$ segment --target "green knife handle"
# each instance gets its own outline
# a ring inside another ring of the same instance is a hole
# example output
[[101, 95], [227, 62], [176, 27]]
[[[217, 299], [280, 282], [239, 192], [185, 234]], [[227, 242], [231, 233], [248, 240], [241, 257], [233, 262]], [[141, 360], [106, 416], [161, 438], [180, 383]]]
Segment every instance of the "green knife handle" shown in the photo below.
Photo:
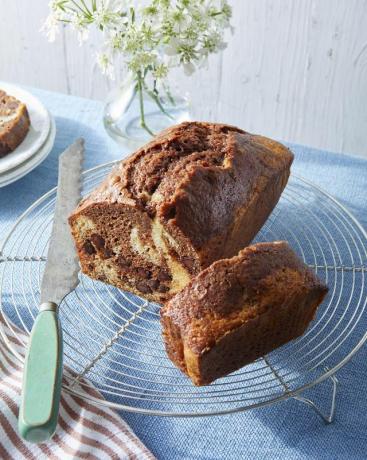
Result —
[[20, 436], [27, 441], [37, 443], [45, 441], [51, 438], [56, 430], [59, 408], [62, 373], [62, 332], [57, 312], [58, 308], [56, 304], [51, 302], [45, 302], [41, 306], [33, 326], [29, 341], [23, 376], [22, 398], [18, 422]]

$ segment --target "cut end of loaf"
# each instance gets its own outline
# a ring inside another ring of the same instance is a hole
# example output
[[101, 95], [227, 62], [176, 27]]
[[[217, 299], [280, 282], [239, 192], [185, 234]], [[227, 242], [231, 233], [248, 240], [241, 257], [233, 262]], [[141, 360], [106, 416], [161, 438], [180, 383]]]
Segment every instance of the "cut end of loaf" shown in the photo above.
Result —
[[108, 211], [104, 208], [101, 214], [94, 208], [71, 216], [70, 223], [81, 263], [81, 267], [83, 272], [93, 278], [113, 285], [159, 303], [166, 301], [186, 286], [192, 276], [180, 262], [176, 251], [178, 244], [174, 239], [157, 219], [150, 219], [148, 215], [141, 217], [134, 208], [129, 209], [118, 205], [111, 205]]

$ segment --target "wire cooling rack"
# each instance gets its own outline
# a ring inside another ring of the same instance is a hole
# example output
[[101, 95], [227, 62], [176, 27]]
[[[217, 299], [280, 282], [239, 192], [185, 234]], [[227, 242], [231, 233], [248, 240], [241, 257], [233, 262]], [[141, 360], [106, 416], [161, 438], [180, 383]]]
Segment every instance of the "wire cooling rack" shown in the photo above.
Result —
[[[80, 275], [80, 285], [62, 303], [60, 313], [63, 328], [65, 370], [64, 389], [97, 403], [124, 410], [150, 414], [180, 416], [212, 415], [245, 410], [293, 397], [313, 407], [325, 421], [330, 422], [334, 415], [337, 381], [334, 375], [366, 341], [366, 311], [367, 235], [355, 218], [339, 203], [329, 195], [305, 180], [292, 176], [277, 206], [256, 239], [258, 241], [287, 240], [298, 254], [329, 286], [328, 296], [318, 310], [317, 316], [304, 335], [251, 364], [209, 386], [196, 388], [167, 358], [161, 338], [159, 319], [159, 306], [133, 295]], [[40, 283], [50, 235], [56, 192], [55, 188], [40, 199], [20, 217], [6, 237], [0, 252], [0, 307], [7, 323], [14, 335], [13, 339], [23, 344], [23, 339], [14, 325], [29, 334], [38, 309]], [[313, 401], [302, 396], [304, 390], [330, 377], [332, 386], [330, 409], [326, 415]], [[98, 184], [114, 163], [109, 163], [83, 173], [84, 194], [88, 192]], [[11, 340], [6, 341], [16, 355]], [[92, 392], [92, 388], [98, 389], [101, 396]]]

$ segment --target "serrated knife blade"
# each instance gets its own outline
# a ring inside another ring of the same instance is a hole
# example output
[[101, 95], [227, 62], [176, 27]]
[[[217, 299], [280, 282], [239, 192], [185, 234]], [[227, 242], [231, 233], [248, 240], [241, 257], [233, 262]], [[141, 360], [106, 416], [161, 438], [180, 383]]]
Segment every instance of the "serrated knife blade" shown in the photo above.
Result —
[[41, 286], [41, 302], [37, 316], [34, 322], [29, 340], [23, 375], [22, 396], [18, 421], [18, 429], [22, 438], [28, 441], [37, 443], [47, 441], [55, 432], [58, 418], [62, 377], [63, 350], [62, 331], [58, 315], [58, 308], [64, 297], [68, 294], [77, 286], [79, 266], [76, 251], [68, 223], [68, 217], [77, 205], [80, 199], [81, 191], [81, 172], [84, 153], [84, 141], [80, 138], [59, 157], [59, 170], [56, 205], [46, 264]]
[[59, 171], [56, 204], [53, 223], [46, 264], [41, 285], [41, 304], [48, 301], [60, 304], [63, 298], [73, 290], [79, 282], [78, 277], [79, 265], [74, 243], [71, 234], [67, 218], [72, 212], [80, 201], [81, 185], [80, 181], [84, 154], [84, 142], [81, 138], [74, 143], [59, 157]]

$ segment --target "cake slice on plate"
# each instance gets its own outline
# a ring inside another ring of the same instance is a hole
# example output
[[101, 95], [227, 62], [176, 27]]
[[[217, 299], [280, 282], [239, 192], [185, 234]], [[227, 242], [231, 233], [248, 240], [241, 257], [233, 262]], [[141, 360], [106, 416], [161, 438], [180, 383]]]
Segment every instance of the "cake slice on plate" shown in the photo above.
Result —
[[15, 150], [18, 145], [23, 141], [29, 131], [30, 123], [29, 115], [25, 104], [14, 97], [7, 94], [0, 89], [0, 158]]

